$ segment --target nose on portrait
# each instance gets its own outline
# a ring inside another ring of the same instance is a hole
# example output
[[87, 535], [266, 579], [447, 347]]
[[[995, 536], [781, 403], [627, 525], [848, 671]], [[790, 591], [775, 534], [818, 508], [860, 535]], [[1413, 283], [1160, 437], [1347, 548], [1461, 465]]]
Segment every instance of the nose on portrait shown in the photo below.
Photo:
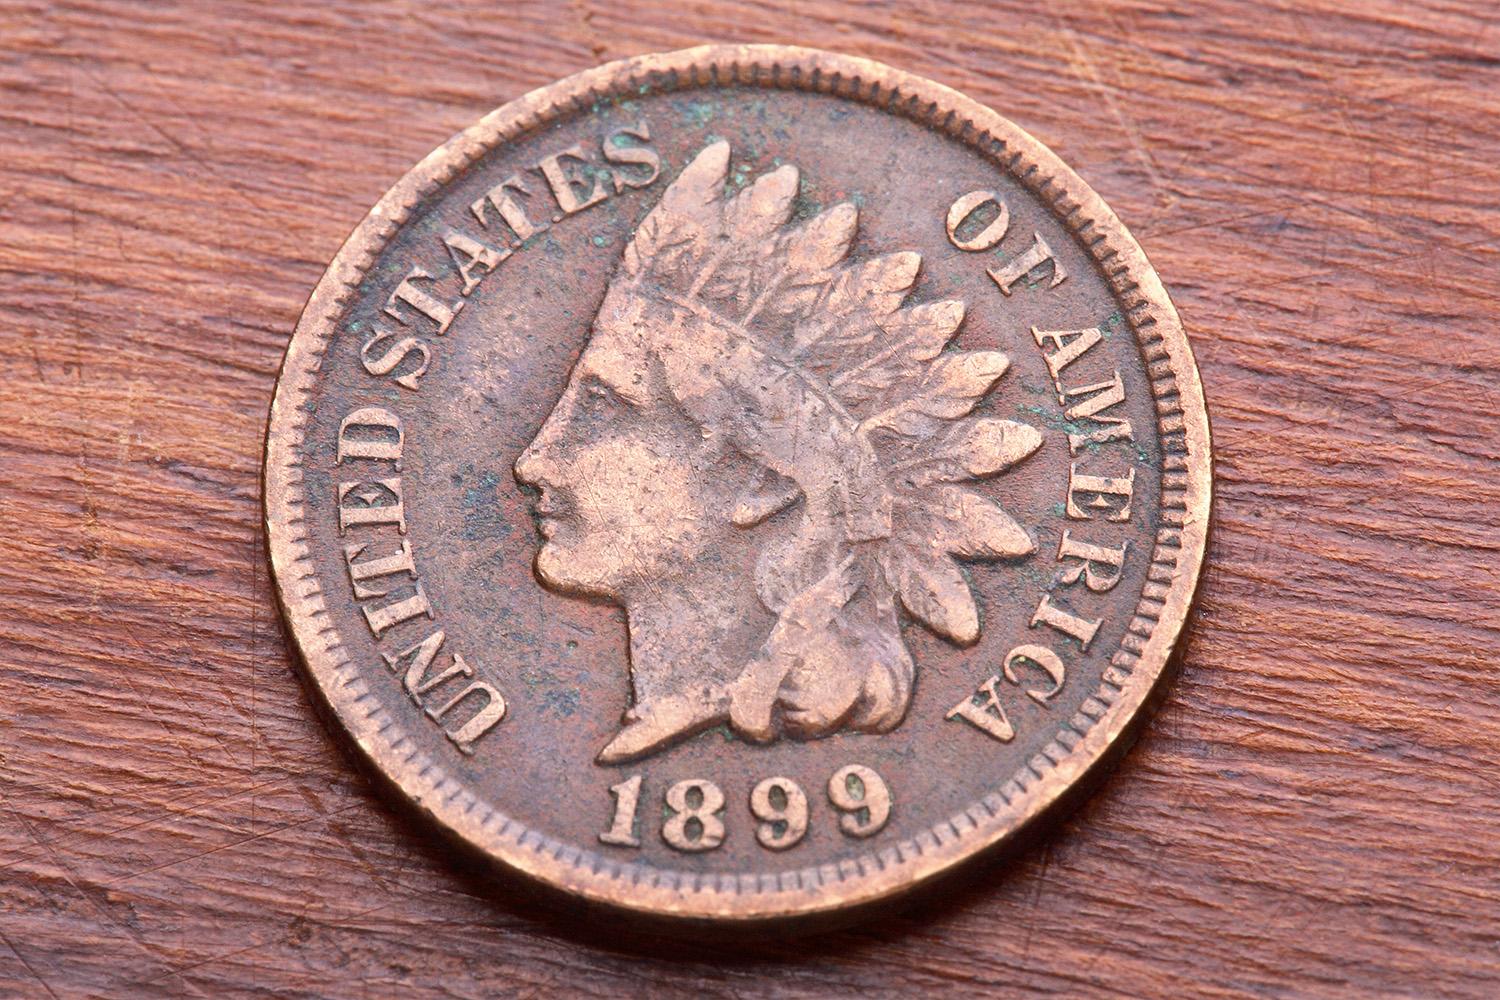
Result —
[[550, 464], [542, 452], [537, 446], [537, 441], [528, 445], [514, 464], [514, 473], [517, 480], [524, 485], [539, 487], [548, 485], [547, 472]]
[[560, 420], [555, 410], [548, 418], [514, 464], [514, 473], [518, 481], [526, 485], [538, 487], [557, 486], [560, 473], [557, 460], [558, 451], [557, 442]]

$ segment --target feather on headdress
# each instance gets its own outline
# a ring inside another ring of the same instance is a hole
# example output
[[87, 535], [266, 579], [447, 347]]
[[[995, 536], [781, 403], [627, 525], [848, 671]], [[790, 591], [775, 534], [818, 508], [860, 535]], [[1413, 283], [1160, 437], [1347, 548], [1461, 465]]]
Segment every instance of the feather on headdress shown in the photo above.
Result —
[[636, 230], [601, 310], [638, 325], [663, 366], [669, 387], [689, 415], [726, 433], [733, 444], [767, 469], [734, 508], [733, 520], [744, 528], [756, 525], [804, 499], [808, 510], [788, 541], [763, 555], [756, 580], [766, 605], [784, 614], [803, 596], [821, 588], [835, 607], [866, 586], [884, 603], [896, 597], [912, 616], [955, 643], [969, 644], [978, 638], [978, 615], [972, 593], [954, 558], [993, 559], [1028, 555], [1035, 547], [1027, 532], [994, 502], [957, 484], [998, 474], [1036, 451], [1042, 435], [1027, 424], [972, 414], [1009, 365], [1001, 352], [946, 350], [964, 318], [964, 304], [956, 299], [905, 306], [922, 261], [916, 252], [899, 252], [856, 261], [848, 259], [859, 219], [856, 206], [843, 202], [796, 224], [791, 221], [800, 175], [790, 164], [768, 172], [732, 196], [725, 195], [730, 146], [712, 143], [687, 165]]

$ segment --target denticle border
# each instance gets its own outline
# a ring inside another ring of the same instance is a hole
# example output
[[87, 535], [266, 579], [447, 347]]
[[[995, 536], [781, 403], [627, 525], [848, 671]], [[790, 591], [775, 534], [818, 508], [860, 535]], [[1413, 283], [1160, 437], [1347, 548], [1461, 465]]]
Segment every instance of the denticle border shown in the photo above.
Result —
[[[277, 593], [315, 689], [371, 764], [402, 788], [435, 822], [514, 870], [595, 901], [662, 915], [747, 920], [816, 913], [868, 902], [899, 892], [1015, 835], [1100, 762], [1112, 745], [1138, 723], [1160, 682], [1192, 600], [1205, 548], [1211, 483], [1208, 422], [1199, 377], [1176, 312], [1142, 250], [1102, 200], [1046, 147], [1001, 116], [953, 90], [872, 61], [794, 46], [709, 46], [613, 62], [539, 89], [491, 113], [428, 155], [383, 196], [341, 248], [304, 309], [285, 357], [271, 409], [264, 470], [265, 516]], [[420, 203], [494, 147], [606, 98], [648, 87], [665, 92], [721, 84], [815, 91], [858, 100], [941, 130], [979, 150], [1037, 194], [1092, 255], [1136, 334], [1155, 397], [1163, 459], [1160, 529], [1142, 598], [1099, 688], [1022, 771], [977, 803], [911, 839], [841, 863], [763, 874], [713, 875], [621, 863], [533, 831], [473, 796], [416, 747], [380, 707], [343, 651], [325, 606], [307, 545], [300, 450], [307, 421], [306, 403], [339, 317], [380, 251]]]

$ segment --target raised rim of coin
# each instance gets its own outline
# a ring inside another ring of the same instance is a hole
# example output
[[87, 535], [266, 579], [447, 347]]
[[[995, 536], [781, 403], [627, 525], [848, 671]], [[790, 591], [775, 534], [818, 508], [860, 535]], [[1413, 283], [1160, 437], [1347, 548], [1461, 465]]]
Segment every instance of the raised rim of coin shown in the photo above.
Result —
[[[839, 910], [893, 896], [1012, 839], [1106, 759], [1150, 710], [1191, 605], [1205, 549], [1211, 486], [1210, 437], [1199, 375], [1175, 308], [1139, 245], [1095, 192], [1045, 146], [1002, 116], [947, 87], [866, 59], [787, 45], [706, 46], [612, 62], [534, 91], [488, 114], [429, 154], [382, 197], [341, 248], [310, 297], [284, 359], [270, 414], [264, 469], [265, 517], [277, 593], [314, 691], [367, 761], [447, 831], [508, 868], [585, 899], [662, 916], [727, 920], [763, 920]], [[1044, 751], [966, 810], [897, 845], [840, 864], [770, 873], [707, 874], [622, 863], [549, 837], [502, 813], [453, 780], [440, 763], [421, 755], [370, 695], [330, 623], [307, 544], [301, 449], [308, 416], [303, 404], [313, 389], [325, 351], [351, 295], [381, 251], [415, 208], [489, 150], [606, 98], [643, 87], [669, 92], [714, 84], [822, 92], [880, 107], [965, 142], [1037, 195], [1092, 256], [1135, 335], [1150, 378], [1161, 437], [1179, 439], [1181, 448], [1165, 448], [1160, 521], [1149, 579], [1123, 642], [1094, 699], [1103, 708], [1096, 718], [1080, 715], [1063, 723]]]

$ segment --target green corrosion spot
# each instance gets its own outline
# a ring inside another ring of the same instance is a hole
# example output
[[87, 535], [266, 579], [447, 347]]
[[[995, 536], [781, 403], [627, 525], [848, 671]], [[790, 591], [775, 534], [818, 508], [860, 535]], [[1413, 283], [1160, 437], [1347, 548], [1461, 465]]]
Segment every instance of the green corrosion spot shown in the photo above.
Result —
[[683, 111], [683, 118], [685, 123], [698, 127], [702, 127], [715, 117], [716, 110], [712, 102], [706, 101], [689, 101]]

